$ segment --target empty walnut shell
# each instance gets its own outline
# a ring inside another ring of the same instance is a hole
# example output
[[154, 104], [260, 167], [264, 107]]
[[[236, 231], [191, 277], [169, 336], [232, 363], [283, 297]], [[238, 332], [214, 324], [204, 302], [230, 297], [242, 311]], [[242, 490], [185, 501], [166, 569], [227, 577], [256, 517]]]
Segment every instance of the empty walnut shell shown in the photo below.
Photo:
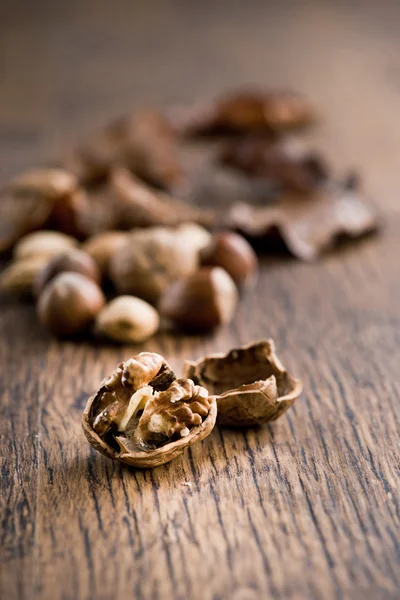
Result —
[[82, 421], [83, 431], [90, 444], [98, 451], [108, 457], [136, 467], [149, 468], [165, 464], [181, 454], [187, 447], [209, 435], [215, 425], [217, 408], [215, 396], [209, 396], [206, 389], [193, 383], [190, 379], [176, 379], [171, 369], [163, 357], [155, 353], [143, 352], [119, 365], [109, 378], [104, 381], [97, 393], [90, 398], [84, 411]]
[[208, 356], [196, 362], [186, 361], [185, 365], [184, 376], [193, 380], [197, 384], [206, 387], [210, 394], [216, 395], [218, 408], [218, 424], [233, 427], [241, 427], [259, 425], [278, 419], [294, 402], [300, 395], [302, 391], [302, 382], [288, 373], [281, 363], [276, 354], [274, 340], [267, 340], [258, 342], [232, 350], [226, 354], [217, 354]]

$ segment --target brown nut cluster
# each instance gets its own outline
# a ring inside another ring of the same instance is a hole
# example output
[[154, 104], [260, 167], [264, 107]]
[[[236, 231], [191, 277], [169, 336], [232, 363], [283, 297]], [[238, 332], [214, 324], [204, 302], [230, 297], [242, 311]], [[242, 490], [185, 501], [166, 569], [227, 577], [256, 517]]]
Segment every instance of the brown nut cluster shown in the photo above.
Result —
[[263, 424], [278, 419], [302, 393], [302, 383], [286, 371], [276, 355], [273, 340], [266, 340], [235, 349], [226, 354], [211, 355], [197, 362], [186, 361], [184, 378], [177, 379], [164, 358], [156, 353], [143, 352], [120, 364], [110, 377], [103, 382], [98, 392], [89, 399], [82, 418], [83, 430], [90, 444], [97, 450], [108, 457], [138, 467], [153, 467], [166, 463], [181, 454], [185, 448], [209, 435], [217, 421], [219, 425], [233, 427], [246, 427]]
[[165, 463], [180, 455], [187, 447], [209, 435], [215, 424], [217, 408], [215, 398], [209, 397], [206, 389], [193, 383], [190, 379], [176, 379], [171, 369], [163, 357], [155, 353], [143, 352], [120, 364], [110, 377], [104, 381], [98, 392], [89, 399], [82, 418], [83, 431], [89, 442], [94, 448], [108, 457], [136, 467], [154, 467]]
[[[160, 314], [176, 327], [204, 332], [231, 322], [238, 304], [238, 290], [250, 289], [258, 274], [258, 260], [249, 242], [264, 250], [284, 246], [298, 259], [313, 260], [342, 237], [357, 238], [378, 228], [377, 216], [365, 198], [357, 177], [337, 182], [323, 157], [292, 132], [316, 121], [315, 111], [306, 98], [292, 91], [244, 89], [225, 94], [208, 103], [196, 103], [188, 109], [165, 115], [149, 108], [136, 110], [104, 127], [58, 162], [63, 168], [38, 167], [21, 174], [0, 191], [0, 252], [13, 251], [12, 261], [0, 275], [0, 293], [37, 296], [40, 319], [56, 336], [91, 331], [121, 343], [140, 343], [159, 330]], [[236, 177], [236, 188], [224, 188], [224, 197], [218, 198], [219, 180]], [[196, 145], [198, 136], [219, 136], [218, 146]], [[267, 186], [261, 198], [257, 196], [255, 183]], [[249, 187], [247, 196], [240, 193], [239, 179]], [[59, 292], [68, 290], [69, 303]], [[111, 301], [105, 308], [103, 291]]]
[[[211, 234], [198, 224], [190, 223], [174, 228], [157, 227], [124, 232], [107, 232], [94, 237], [79, 248], [75, 239], [53, 231], [38, 232], [22, 238], [14, 250], [15, 261], [0, 275], [0, 293], [32, 295], [36, 297], [39, 320], [54, 335], [62, 337], [93, 331], [97, 335], [121, 343], [140, 343], [155, 334], [160, 324], [159, 310], [171, 323], [180, 328], [203, 332], [231, 322], [238, 302], [238, 290], [228, 271], [235, 276], [238, 287], [242, 287], [252, 279], [257, 268], [247, 242], [237, 234]], [[100, 284], [104, 285], [104, 292], [115, 295], [106, 306]], [[202, 262], [214, 263], [222, 266], [201, 266]], [[110, 287], [110, 282], [114, 284], [114, 291]], [[151, 306], [148, 300], [157, 306]]]

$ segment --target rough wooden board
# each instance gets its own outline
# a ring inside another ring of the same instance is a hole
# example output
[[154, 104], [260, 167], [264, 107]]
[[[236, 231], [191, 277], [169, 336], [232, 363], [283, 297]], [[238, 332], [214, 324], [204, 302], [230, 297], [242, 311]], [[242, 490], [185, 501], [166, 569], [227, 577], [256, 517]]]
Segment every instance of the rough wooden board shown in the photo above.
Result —
[[175, 338], [160, 336], [145, 347], [165, 354], [177, 370], [183, 360], [269, 335], [275, 338], [280, 357], [305, 380], [305, 394], [293, 409], [273, 426], [241, 433], [216, 430], [206, 441], [172, 463], [151, 472], [128, 470], [92, 452], [80, 431], [80, 415], [86, 399], [103, 376], [134, 349], [56, 343], [42, 333], [29, 306], [2, 302], [0, 360], [1, 402], [0, 597], [60, 600], [150, 598], [255, 600], [261, 598], [397, 598], [400, 583], [399, 406], [400, 316], [397, 303], [400, 275], [400, 215], [398, 207], [399, 105], [399, 7], [391, 2], [334, 6], [317, 2], [297, 3], [195, 3], [171, 2], [140, 3], [74, 2], [59, 6], [44, 0], [24, 6], [8, 3], [1, 6], [0, 173], [2, 180], [55, 154], [82, 132], [135, 104], [153, 102], [159, 105], [215, 93], [229, 85], [252, 83], [290, 85], [311, 95], [326, 117], [311, 138], [326, 150], [340, 173], [348, 166], [358, 166], [387, 223], [384, 235], [347, 246], [316, 264], [306, 265], [284, 259], [265, 260], [258, 291], [243, 302], [232, 326], [213, 337]]

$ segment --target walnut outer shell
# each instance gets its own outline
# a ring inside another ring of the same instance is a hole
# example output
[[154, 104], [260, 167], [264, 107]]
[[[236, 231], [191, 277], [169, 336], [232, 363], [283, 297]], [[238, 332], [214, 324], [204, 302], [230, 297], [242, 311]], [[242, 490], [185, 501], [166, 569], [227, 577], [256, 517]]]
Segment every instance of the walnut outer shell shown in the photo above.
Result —
[[184, 377], [192, 379], [195, 383], [208, 389], [209, 393], [216, 395], [218, 407], [218, 424], [233, 427], [244, 427], [264, 424], [277, 419], [287, 410], [301, 394], [303, 386], [301, 380], [290, 375], [277, 357], [273, 340], [265, 340], [232, 350], [226, 354], [216, 354], [205, 357], [196, 362], [190, 361], [185, 361]]

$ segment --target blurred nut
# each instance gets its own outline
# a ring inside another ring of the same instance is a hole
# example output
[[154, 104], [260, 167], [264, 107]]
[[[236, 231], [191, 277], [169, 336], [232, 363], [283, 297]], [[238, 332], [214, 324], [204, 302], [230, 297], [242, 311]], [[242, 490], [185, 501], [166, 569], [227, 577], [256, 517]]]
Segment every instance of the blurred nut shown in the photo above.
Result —
[[104, 278], [108, 277], [110, 260], [115, 253], [119, 250], [129, 237], [129, 233], [118, 231], [105, 231], [107, 232], [97, 234], [85, 242], [81, 247], [81, 249], [91, 256], [96, 263]]
[[212, 236], [209, 231], [202, 226], [195, 223], [187, 223], [180, 225], [177, 229], [177, 233], [183, 238], [185, 242], [188, 246], [192, 246], [198, 253], [204, 248], [209, 245], [212, 239]]
[[215, 213], [211, 210], [207, 210], [196, 207], [185, 201], [152, 188], [125, 168], [121, 167], [114, 167], [110, 174], [110, 188], [116, 203], [116, 207], [119, 214], [118, 228], [129, 229], [140, 227], [154, 227], [158, 226], [170, 227], [189, 222], [193, 222], [212, 225], [215, 220]]
[[34, 168], [26, 171], [15, 178], [11, 183], [11, 187], [14, 191], [27, 193], [29, 192], [38, 194], [56, 200], [75, 191], [78, 184], [77, 178], [71, 173], [65, 170], [56, 168]]
[[13, 255], [15, 260], [19, 260], [34, 256], [45, 256], [50, 258], [70, 249], [75, 247], [79, 244], [76, 239], [65, 234], [55, 231], [39, 231], [27, 235], [22, 238], [14, 248]]
[[0, 274], [0, 292], [11, 294], [28, 295], [33, 295], [34, 282], [39, 273], [43, 270], [48, 262], [48, 258], [45, 256], [32, 256], [13, 262]]
[[106, 305], [98, 315], [96, 319], [96, 331], [101, 334], [113, 340], [125, 343], [144, 341], [150, 337], [157, 331], [159, 324], [159, 316], [156, 310], [149, 304], [143, 300], [132, 296], [121, 296], [116, 298]]
[[[13, 180], [10, 185], [10, 192], [17, 197], [25, 197], [35, 198], [37, 203], [47, 201], [49, 208], [42, 222], [31, 228], [31, 230], [39, 227], [45, 224], [49, 227], [79, 238], [84, 237], [81, 224], [81, 217], [87, 210], [87, 200], [86, 193], [80, 188], [76, 176], [66, 170], [55, 168], [37, 168], [26, 171]], [[29, 233], [28, 229], [22, 233]]]
[[119, 126], [125, 128], [126, 134], [126, 141], [121, 151], [121, 159], [139, 177], [158, 187], [168, 189], [178, 185], [182, 180], [183, 176], [179, 153], [176, 144], [175, 136], [164, 116], [153, 109], [142, 109], [136, 111], [121, 122]]
[[21, 237], [46, 225], [51, 221], [56, 206], [74, 193], [77, 185], [77, 179], [65, 170], [44, 168], [45, 169], [32, 169], [23, 173], [10, 182], [0, 193], [0, 252], [9, 250]]
[[219, 266], [225, 269], [239, 287], [254, 283], [258, 270], [258, 260], [254, 251], [248, 242], [240, 235], [233, 232], [226, 231], [214, 235], [209, 245], [200, 252], [200, 261], [202, 265], [213, 266]]
[[78, 188], [75, 191], [61, 198], [55, 204], [48, 224], [53, 228], [80, 239], [85, 239], [87, 234], [84, 221], [88, 212], [90, 212], [90, 207], [85, 190]]
[[92, 258], [86, 253], [80, 250], [74, 249], [66, 253], [60, 254], [52, 259], [38, 275], [35, 282], [35, 293], [38, 297], [45, 287], [54, 277], [63, 272], [74, 272], [79, 273], [99, 284], [101, 278], [100, 273], [96, 264]]
[[186, 329], [197, 330], [208, 330], [230, 322], [234, 314], [238, 299], [237, 289], [230, 275], [223, 269], [219, 267], [203, 267], [193, 274], [174, 282], [163, 294], [160, 304], [160, 313]]
[[106, 302], [103, 293], [95, 282], [81, 274], [76, 272], [64, 272], [59, 274], [50, 281], [40, 296], [37, 307], [38, 316], [41, 323], [57, 336], [68, 336], [84, 330], [90, 325]]
[[135, 295], [145, 299], [152, 303], [156, 303], [164, 290], [175, 280], [193, 272], [197, 266], [197, 254], [193, 247], [188, 247], [184, 240], [173, 230], [161, 227], [148, 228], [131, 233], [126, 244], [118, 250], [111, 260], [110, 267], [110, 276], [117, 289], [122, 293]]
[[150, 109], [143, 109], [118, 119], [110, 123], [102, 129], [89, 135], [82, 146], [75, 149], [64, 161], [64, 165], [78, 176], [83, 183], [92, 183], [106, 178], [112, 168], [116, 165], [127, 165], [137, 176], [159, 187], [166, 188], [174, 186], [180, 182], [182, 177], [182, 172], [174, 136], [162, 114]]

